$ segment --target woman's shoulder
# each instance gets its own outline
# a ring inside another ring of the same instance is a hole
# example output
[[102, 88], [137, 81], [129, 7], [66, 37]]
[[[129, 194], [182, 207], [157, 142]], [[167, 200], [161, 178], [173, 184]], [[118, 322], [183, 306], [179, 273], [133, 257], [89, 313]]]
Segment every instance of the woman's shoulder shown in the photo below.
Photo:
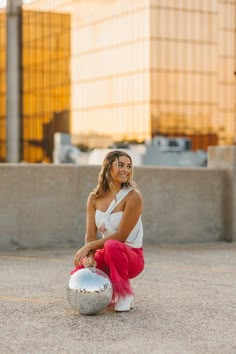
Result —
[[88, 197], [87, 201], [87, 205], [91, 207], [94, 207], [95, 206], [95, 202], [96, 198], [94, 193], [92, 192], [91, 192]]
[[133, 200], [131, 201], [135, 202], [138, 201], [142, 201], [142, 196], [140, 191], [136, 188], [132, 188], [129, 193], [128, 192], [127, 199]]
[[141, 214], [143, 207], [143, 201], [141, 193], [137, 188], [133, 189], [128, 193], [125, 205], [125, 209], [130, 210], [128, 211], [133, 210], [140, 211]]

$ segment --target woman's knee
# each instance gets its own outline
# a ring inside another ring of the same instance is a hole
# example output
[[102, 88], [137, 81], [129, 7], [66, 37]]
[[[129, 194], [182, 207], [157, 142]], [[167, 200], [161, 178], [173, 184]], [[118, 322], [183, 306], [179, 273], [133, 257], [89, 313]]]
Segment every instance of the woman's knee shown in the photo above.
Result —
[[110, 253], [113, 253], [114, 251], [116, 252], [120, 250], [123, 250], [124, 246], [122, 242], [117, 240], [107, 240], [104, 245], [105, 252], [106, 251]]

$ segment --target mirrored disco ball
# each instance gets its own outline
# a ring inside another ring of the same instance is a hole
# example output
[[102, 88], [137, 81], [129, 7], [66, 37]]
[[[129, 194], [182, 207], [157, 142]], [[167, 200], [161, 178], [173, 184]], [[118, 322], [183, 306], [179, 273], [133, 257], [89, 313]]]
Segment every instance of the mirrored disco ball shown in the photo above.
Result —
[[84, 268], [79, 270], [72, 274], [68, 283], [67, 290], [67, 299], [69, 303], [73, 309], [78, 311], [82, 314], [87, 315], [92, 315], [98, 313], [107, 307], [111, 300], [113, 291], [112, 284], [108, 276], [102, 271], [96, 268], [92, 267]]

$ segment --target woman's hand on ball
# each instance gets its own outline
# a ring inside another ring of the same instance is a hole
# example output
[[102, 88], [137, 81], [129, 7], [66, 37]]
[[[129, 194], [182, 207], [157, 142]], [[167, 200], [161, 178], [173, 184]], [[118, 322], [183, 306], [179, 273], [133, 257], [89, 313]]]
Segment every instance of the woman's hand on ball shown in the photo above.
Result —
[[83, 260], [86, 258], [87, 258], [88, 255], [91, 250], [88, 243], [87, 245], [86, 243], [86, 245], [79, 249], [76, 253], [74, 258], [74, 262], [75, 266], [79, 266], [83, 264]]
[[96, 267], [97, 263], [96, 265], [96, 262], [93, 257], [89, 256], [91, 257], [87, 257], [83, 259], [82, 263], [84, 267]]
[[95, 251], [90, 251], [88, 255], [83, 259], [82, 263], [84, 267], [96, 267], [97, 265], [97, 264], [94, 258]]

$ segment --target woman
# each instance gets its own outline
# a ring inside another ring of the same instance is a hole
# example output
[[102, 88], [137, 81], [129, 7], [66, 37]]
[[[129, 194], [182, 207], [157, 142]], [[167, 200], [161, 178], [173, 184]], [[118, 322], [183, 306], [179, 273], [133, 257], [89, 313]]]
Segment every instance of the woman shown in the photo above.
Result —
[[[94, 191], [89, 195], [87, 203], [87, 223], [85, 239], [85, 245], [76, 252], [74, 260], [75, 268], [71, 273], [72, 274], [83, 267], [95, 266], [106, 273], [110, 277], [113, 287], [113, 302], [115, 305], [115, 311], [128, 311], [133, 308], [134, 298], [134, 293], [131, 287], [130, 279], [135, 277], [141, 273], [144, 267], [144, 261], [142, 244], [143, 236], [143, 230], [141, 218], [142, 206], [142, 198], [140, 192], [136, 189], [134, 181], [132, 179], [133, 175], [132, 162], [131, 158], [125, 151], [110, 151], [105, 157], [98, 179], [98, 184]], [[97, 237], [98, 232], [102, 233], [102, 238]]]

